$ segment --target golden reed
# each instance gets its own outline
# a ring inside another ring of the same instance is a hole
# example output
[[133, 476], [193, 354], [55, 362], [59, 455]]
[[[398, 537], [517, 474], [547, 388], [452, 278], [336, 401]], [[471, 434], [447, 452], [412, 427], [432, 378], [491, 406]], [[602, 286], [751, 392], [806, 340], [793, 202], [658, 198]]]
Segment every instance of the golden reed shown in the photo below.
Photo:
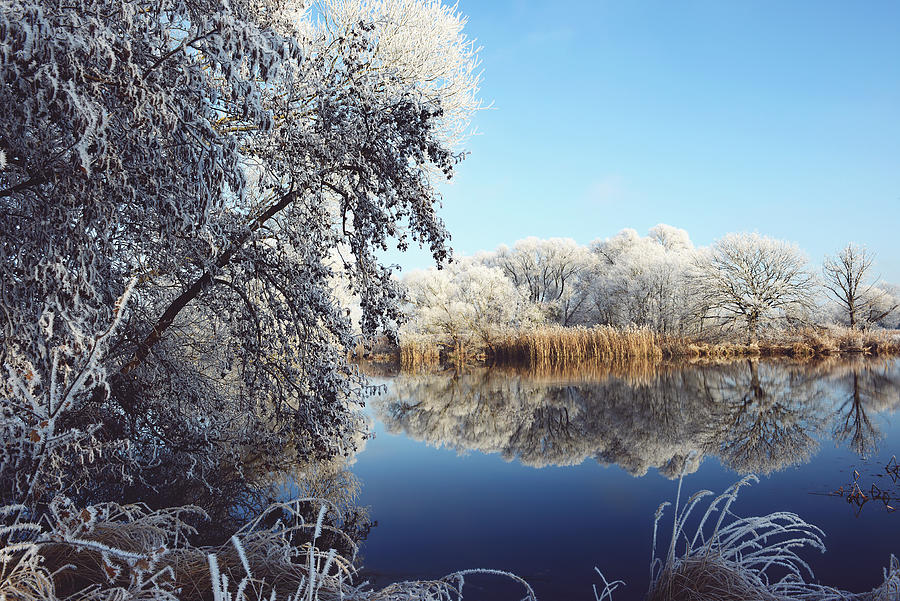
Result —
[[546, 326], [532, 329], [513, 331], [502, 337], [487, 350], [487, 360], [498, 364], [555, 365], [568, 365], [581, 362], [594, 361], [609, 363], [638, 360], [655, 361], [663, 358], [659, 336], [650, 330], [642, 328], [618, 329], [610, 326], [578, 327]]
[[399, 349], [401, 369], [408, 371], [415, 371], [423, 368], [439, 366], [441, 357], [441, 347], [434, 339], [423, 336], [404, 336], [401, 340]]
[[872, 356], [900, 355], [900, 333], [882, 330], [861, 330], [846, 328], [817, 328], [809, 327], [780, 333], [772, 337], [752, 343], [718, 342], [696, 340], [689, 338], [668, 338], [661, 342], [664, 357], [668, 359], [710, 359], [715, 360], [748, 357], [780, 357], [807, 358], [854, 354]]
[[850, 354], [873, 356], [900, 355], [900, 333], [888, 331], [869, 331], [846, 328], [806, 328], [786, 331], [757, 342], [747, 343], [724, 340], [715, 341], [686, 337], [663, 336], [645, 328], [539, 326], [531, 329], [509, 330], [498, 334], [488, 343], [446, 345], [431, 337], [422, 335], [406, 336], [400, 341], [399, 362], [402, 370], [418, 370], [439, 367], [443, 363], [461, 365], [476, 363], [498, 365], [537, 367], [546, 366], [563, 367], [589, 363], [604, 365], [636, 362], [653, 363], [663, 360], [727, 360], [751, 357], [788, 357], [801, 359]]

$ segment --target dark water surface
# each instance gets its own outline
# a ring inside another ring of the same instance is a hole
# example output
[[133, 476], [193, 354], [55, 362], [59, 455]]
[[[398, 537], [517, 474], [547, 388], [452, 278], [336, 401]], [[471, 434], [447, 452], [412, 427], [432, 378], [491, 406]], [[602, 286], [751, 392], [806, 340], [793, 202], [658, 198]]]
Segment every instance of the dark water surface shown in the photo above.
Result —
[[[377, 524], [362, 547], [363, 575], [378, 586], [397, 580], [428, 578], [467, 568], [492, 568], [513, 572], [529, 581], [541, 600], [593, 599], [591, 584], [600, 582], [595, 565], [609, 578], [626, 580], [627, 587], [616, 592], [616, 601], [641, 598], [647, 587], [654, 513], [661, 502], [674, 499], [678, 477], [683, 471], [686, 496], [703, 488], [719, 493], [747, 473], [758, 473], [761, 482], [743, 489], [732, 510], [742, 517], [789, 510], [825, 530], [827, 553], [803, 552], [821, 583], [857, 591], [869, 590], [880, 583], [891, 553], [900, 554], [900, 513], [886, 506], [900, 507], [900, 478], [886, 467], [900, 451], [900, 363], [895, 360], [857, 360], [812, 364], [745, 361], [716, 366], [673, 367], [616, 374], [587, 370], [564, 374], [479, 370], [461, 375], [398, 376], [384, 380], [388, 391], [370, 400], [376, 435], [359, 455], [352, 469], [362, 482], [361, 504], [368, 505]], [[465, 588], [467, 600], [520, 599], [520, 590], [495, 579], [475, 579]], [[855, 482], [868, 494], [873, 484], [896, 500], [870, 500], [860, 507], [833, 493]]]

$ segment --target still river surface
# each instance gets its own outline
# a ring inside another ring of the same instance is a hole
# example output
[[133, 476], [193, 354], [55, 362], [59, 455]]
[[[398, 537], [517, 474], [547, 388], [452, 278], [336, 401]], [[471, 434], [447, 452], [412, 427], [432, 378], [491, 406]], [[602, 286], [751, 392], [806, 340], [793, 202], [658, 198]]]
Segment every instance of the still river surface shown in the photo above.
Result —
[[[704, 488], [720, 493], [746, 473], [758, 474], [761, 482], [743, 489], [732, 510], [743, 517], [790, 510], [825, 531], [826, 554], [811, 550], [804, 553], [819, 582], [855, 591], [869, 590], [880, 583], [891, 553], [900, 554], [900, 508], [900, 470], [891, 470], [900, 446], [900, 361], [844, 359], [822, 363], [741, 361], [725, 365], [668, 367], [611, 372], [587, 368], [569, 373], [536, 373], [481, 369], [462, 374], [400, 375], [379, 380], [386, 388], [369, 401], [375, 432], [351, 468], [363, 484], [360, 499], [377, 522], [361, 549], [364, 578], [379, 586], [398, 580], [429, 578], [468, 568], [491, 568], [513, 572], [531, 583], [541, 601], [593, 599], [591, 585], [600, 581], [595, 565], [610, 579], [623, 579], [628, 585], [615, 594], [616, 601], [642, 598], [647, 586], [654, 512], [661, 502], [674, 499], [679, 474], [684, 473], [685, 495]], [[467, 579], [466, 600], [519, 599], [522, 592], [499, 579]], [[854, 483], [869, 494], [873, 485], [887, 497], [858, 505], [835, 493], [849, 490]]]

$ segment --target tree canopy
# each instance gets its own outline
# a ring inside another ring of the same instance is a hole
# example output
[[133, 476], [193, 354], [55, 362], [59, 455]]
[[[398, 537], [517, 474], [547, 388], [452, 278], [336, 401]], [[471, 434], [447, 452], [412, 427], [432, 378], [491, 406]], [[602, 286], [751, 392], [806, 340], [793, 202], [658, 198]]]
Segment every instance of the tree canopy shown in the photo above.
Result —
[[106, 448], [111, 481], [133, 485], [160, 469], [212, 482], [214, 473], [251, 453], [264, 464], [287, 444], [301, 457], [328, 457], [350, 451], [360, 425], [353, 410], [362, 383], [345, 361], [353, 336], [347, 309], [336, 300], [331, 283], [339, 270], [361, 302], [361, 331], [372, 334], [396, 325], [398, 288], [376, 254], [389, 245], [425, 244], [438, 262], [448, 256], [448, 235], [436, 212], [435, 180], [452, 175], [471, 112], [477, 108], [477, 50], [461, 31], [466, 21], [454, 10], [432, 0], [325, 0], [310, 8], [298, 3], [87, 0], [4, 0], [0, 6], [0, 281], [4, 394], [0, 436], [15, 443], [0, 450], [0, 489], [18, 499], [44, 489], [61, 491], [80, 482], [75, 469], [48, 487], [47, 462], [89, 458]]
[[812, 310], [816, 281], [807, 268], [807, 260], [796, 245], [753, 233], [729, 234], [718, 240], [709, 250], [708, 259], [698, 262], [694, 276], [699, 301], [705, 314], [722, 323], [744, 328], [750, 341], [756, 341], [760, 327], [770, 324], [774, 320], [786, 317], [802, 318], [804, 313]]

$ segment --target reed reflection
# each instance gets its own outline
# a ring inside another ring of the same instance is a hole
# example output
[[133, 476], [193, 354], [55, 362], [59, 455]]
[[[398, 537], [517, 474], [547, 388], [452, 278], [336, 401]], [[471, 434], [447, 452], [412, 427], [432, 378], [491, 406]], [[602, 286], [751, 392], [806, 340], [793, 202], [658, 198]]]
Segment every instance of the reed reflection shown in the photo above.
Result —
[[894, 362], [835, 364], [768, 363], [751, 360], [728, 364], [648, 369], [567, 373], [506, 371], [483, 369], [455, 375], [406, 375], [395, 378], [388, 392], [373, 403], [388, 431], [462, 452], [500, 453], [504, 458], [535, 467], [579, 464], [589, 457], [604, 465], [615, 464], [635, 475], [644, 475], [651, 467], [672, 478], [695, 471], [704, 456], [713, 455], [739, 473], [766, 473], [808, 461], [818, 448], [817, 438], [830, 433], [838, 442], [845, 441], [858, 453], [873, 452], [880, 436], [870, 414], [891, 409], [900, 403], [900, 375]]

